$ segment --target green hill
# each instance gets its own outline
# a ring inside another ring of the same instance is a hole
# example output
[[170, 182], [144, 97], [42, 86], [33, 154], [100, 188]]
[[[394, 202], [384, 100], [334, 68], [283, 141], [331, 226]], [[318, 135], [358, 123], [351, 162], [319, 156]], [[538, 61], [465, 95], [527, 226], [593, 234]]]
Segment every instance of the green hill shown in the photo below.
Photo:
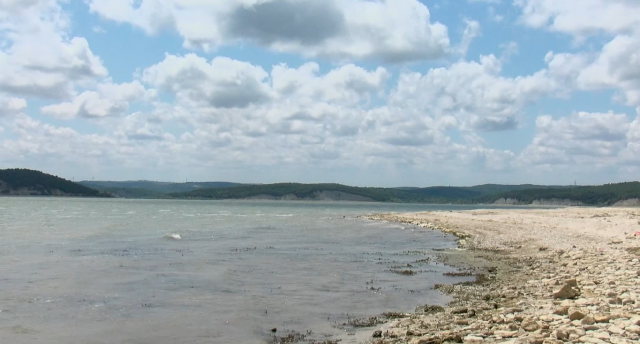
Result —
[[475, 201], [485, 203], [493, 203], [502, 199], [510, 199], [518, 204], [531, 204], [535, 202], [547, 203], [552, 200], [567, 201], [577, 204], [596, 206], [608, 206], [613, 205], [618, 202], [633, 199], [640, 199], [640, 182], [625, 182], [627, 183], [608, 184], [596, 186], [583, 186], [560, 188], [539, 188], [513, 191], [481, 197]]
[[326, 200], [324, 199], [388, 202], [421, 203], [487, 204], [496, 203], [510, 204], [555, 203], [559, 204], [612, 205], [620, 201], [631, 199], [640, 198], [640, 182], [610, 184], [599, 186], [585, 186], [581, 187], [563, 186], [515, 185], [502, 185], [490, 184], [471, 187], [383, 188], [355, 187], [338, 184], [309, 184], [287, 183], [255, 185], [245, 185], [236, 187], [211, 189], [200, 189], [188, 192], [172, 193], [164, 196], [168, 198], [189, 199], [245, 199], [258, 198], [262, 199], [315, 200]]
[[257, 198], [280, 199], [300, 199], [313, 200], [326, 199], [349, 200], [364, 200], [382, 202], [427, 203], [459, 203], [463, 204], [474, 203], [478, 198], [496, 193], [503, 190], [516, 190], [525, 189], [530, 186], [492, 186], [465, 187], [389, 188], [355, 187], [338, 184], [317, 184], [279, 183], [278, 184], [246, 185], [221, 189], [201, 189], [188, 192], [172, 193], [166, 196], [172, 198], [211, 199], [236, 199]]
[[4, 169], [0, 171], [0, 195], [28, 195], [51, 196], [100, 197], [112, 197], [110, 195], [71, 181], [38, 171], [26, 169]]
[[[141, 180], [143, 181], [80, 181], [79, 183], [88, 187], [111, 192], [119, 190], [122, 194], [141, 195], [149, 196], [153, 194], [158, 195], [169, 193], [186, 192], [204, 188], [225, 188], [243, 185], [243, 184], [224, 182], [194, 182], [182, 183], [160, 182]], [[128, 191], [124, 189], [136, 189], [138, 190]]]

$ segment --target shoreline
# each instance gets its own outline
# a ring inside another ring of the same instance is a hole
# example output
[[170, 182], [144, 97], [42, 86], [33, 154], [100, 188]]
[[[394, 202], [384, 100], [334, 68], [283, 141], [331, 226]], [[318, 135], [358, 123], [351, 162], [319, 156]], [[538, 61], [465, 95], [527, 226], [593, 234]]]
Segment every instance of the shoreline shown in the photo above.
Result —
[[374, 329], [374, 337], [367, 342], [373, 344], [506, 343], [544, 344], [569, 342], [578, 343], [633, 343], [640, 337], [640, 208], [599, 208], [571, 207], [551, 209], [490, 209], [463, 211], [440, 211], [405, 214], [386, 214], [362, 216], [367, 219], [377, 221], [399, 222], [452, 234], [458, 237], [458, 250], [443, 253], [439, 258], [444, 263], [475, 274], [476, 282], [451, 285], [438, 285], [434, 288], [451, 296], [453, 300], [445, 307], [418, 307], [418, 311]]

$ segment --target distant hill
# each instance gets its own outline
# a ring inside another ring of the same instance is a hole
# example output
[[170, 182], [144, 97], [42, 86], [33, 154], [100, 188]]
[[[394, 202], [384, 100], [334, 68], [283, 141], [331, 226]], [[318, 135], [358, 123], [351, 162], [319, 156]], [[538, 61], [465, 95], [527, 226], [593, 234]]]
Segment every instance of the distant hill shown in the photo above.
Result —
[[467, 187], [438, 187], [416, 188], [407, 187], [399, 188], [387, 188], [355, 187], [338, 184], [314, 184], [280, 183], [277, 184], [247, 185], [222, 189], [200, 189], [188, 192], [173, 193], [166, 196], [172, 198], [211, 199], [245, 199], [249, 198], [268, 199], [281, 199], [320, 200], [324, 199], [343, 200], [375, 201], [380, 202], [429, 203], [460, 203], [464, 204], [475, 203], [477, 198], [505, 191], [511, 191], [543, 186], [516, 186], [502, 185]]
[[355, 187], [338, 184], [306, 184], [290, 183], [250, 185], [220, 189], [200, 189], [188, 192], [167, 194], [166, 198], [191, 199], [262, 199], [285, 200], [340, 200], [418, 203], [484, 204], [523, 205], [531, 204], [578, 205], [614, 205], [619, 202], [623, 204], [635, 204], [640, 202], [631, 200], [640, 199], [640, 182], [609, 184], [598, 186], [550, 186], [528, 185], [506, 185], [488, 184], [471, 187], [383, 188]]
[[[79, 183], [88, 187], [111, 192], [117, 195], [130, 195], [134, 198], [138, 198], [138, 196], [144, 195], [144, 198], [170, 193], [182, 192], [186, 192], [204, 188], [225, 188], [244, 185], [239, 183], [219, 182], [196, 182], [180, 183], [162, 182], [148, 181], [145, 180], [141, 181], [80, 181]], [[130, 191], [126, 189], [137, 189]]]
[[364, 187], [356, 187], [339, 184], [311, 184], [289, 183], [265, 184], [244, 184], [224, 182], [200, 182], [178, 183], [143, 181], [84, 181], [76, 183], [42, 172], [25, 169], [0, 170], [0, 195], [37, 195], [142, 198], [201, 199], [221, 200], [226, 199], [312, 200], [334, 200], [409, 203], [460, 204], [488, 204], [521, 205], [536, 204], [605, 206], [616, 205], [640, 205], [640, 182], [632, 182], [594, 186], [573, 186], [511, 185], [487, 184], [469, 187], [438, 186], [421, 188], [413, 187], [386, 188]]
[[635, 204], [627, 201], [632, 200], [640, 200], [640, 182], [627, 182], [625, 183], [608, 184], [596, 186], [583, 186], [559, 188], [537, 188], [512, 191], [479, 197], [476, 201], [483, 203], [525, 204], [547, 204], [570, 205], [607, 206], [615, 205], [619, 202], [624, 202], [628, 204]]
[[47, 196], [64, 196], [87, 197], [112, 197], [110, 195], [99, 191], [65, 179], [38, 171], [26, 169], [4, 169], [0, 171], [0, 195]]

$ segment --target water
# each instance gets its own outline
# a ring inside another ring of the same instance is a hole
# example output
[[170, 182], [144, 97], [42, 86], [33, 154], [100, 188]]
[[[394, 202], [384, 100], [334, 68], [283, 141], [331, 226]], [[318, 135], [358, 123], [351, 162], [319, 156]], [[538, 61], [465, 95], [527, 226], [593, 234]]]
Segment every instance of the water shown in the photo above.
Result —
[[[409, 311], [421, 303], [442, 304], [447, 300], [431, 288], [436, 283], [449, 283], [461, 280], [441, 275], [451, 269], [433, 261], [434, 249], [454, 248], [454, 237], [434, 231], [360, 219], [356, 215], [378, 212], [400, 212], [452, 208], [443, 206], [324, 202], [115, 200], [44, 198], [0, 198], [0, 343], [268, 343], [273, 341], [272, 327], [278, 329], [277, 335], [312, 331], [308, 339], [342, 338], [344, 343], [356, 342], [355, 336], [344, 336], [352, 329], [336, 326], [354, 317], [374, 316], [387, 311]], [[419, 274], [412, 276], [397, 274], [393, 270], [407, 269], [407, 263]]]

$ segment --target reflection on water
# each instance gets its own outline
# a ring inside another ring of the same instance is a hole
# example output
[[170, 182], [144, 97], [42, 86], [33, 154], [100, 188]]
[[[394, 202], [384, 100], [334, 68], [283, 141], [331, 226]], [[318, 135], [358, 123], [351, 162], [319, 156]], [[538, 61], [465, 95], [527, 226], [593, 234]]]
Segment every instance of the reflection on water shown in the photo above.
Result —
[[[432, 261], [433, 249], [453, 247], [453, 238], [439, 232], [357, 219], [356, 215], [374, 212], [411, 211], [449, 208], [420, 205], [394, 205], [354, 203], [240, 201], [224, 202], [141, 200], [93, 200], [49, 198], [0, 198], [0, 343], [267, 343], [273, 340], [272, 328], [277, 328], [277, 335], [312, 331], [311, 339], [344, 333], [345, 329], [335, 325], [354, 317], [373, 316], [388, 311], [409, 311], [419, 304], [444, 302], [443, 297], [431, 289], [434, 283], [449, 283], [456, 280], [441, 274], [449, 269]], [[410, 277], [397, 272], [404, 269], [418, 273]], [[346, 336], [343, 343], [356, 341]]]

